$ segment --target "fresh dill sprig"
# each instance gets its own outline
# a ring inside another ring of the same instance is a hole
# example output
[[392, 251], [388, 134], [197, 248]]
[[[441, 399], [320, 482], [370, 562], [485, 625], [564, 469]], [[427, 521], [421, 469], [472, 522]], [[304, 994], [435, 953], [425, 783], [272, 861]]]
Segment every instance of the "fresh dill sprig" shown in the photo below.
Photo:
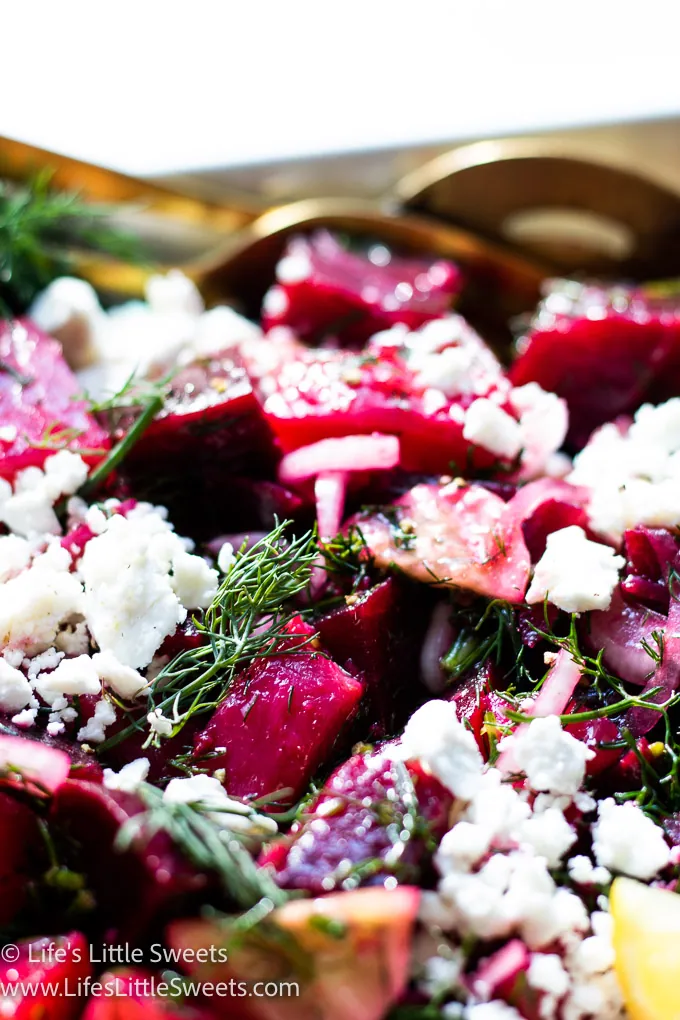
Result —
[[473, 667], [479, 668], [490, 659], [499, 666], [507, 649], [513, 664], [510, 671], [518, 677], [525, 677], [526, 671], [523, 663], [524, 646], [517, 630], [514, 606], [503, 600], [497, 599], [489, 602], [481, 615], [477, 614], [476, 620], [470, 613], [459, 613], [461, 626], [451, 647], [441, 660], [442, 669], [447, 673], [451, 684], [458, 680]]
[[200, 804], [180, 803], [169, 803], [164, 799], [162, 791], [148, 783], [141, 783], [136, 792], [145, 805], [145, 811], [128, 819], [119, 831], [114, 845], [122, 852], [141, 844], [147, 844], [158, 832], [165, 832], [185, 857], [201, 871], [213, 872], [217, 874], [227, 895], [244, 911], [266, 900], [274, 907], [285, 903], [291, 897], [277, 885], [267, 870], [257, 866], [242, 837], [214, 817], [218, 810], [212, 804], [207, 811]]
[[139, 240], [110, 223], [113, 208], [85, 203], [77, 193], [56, 190], [51, 186], [52, 171], [48, 170], [38, 174], [24, 187], [0, 181], [0, 309], [9, 314], [23, 314], [38, 293], [57, 277], [73, 271], [71, 249], [77, 248], [104, 253], [129, 263], [142, 263], [144, 259]]
[[346, 534], [340, 533], [332, 539], [319, 541], [319, 548], [323, 561], [323, 567], [329, 575], [339, 579], [343, 577], [348, 578], [351, 582], [353, 592], [367, 579], [372, 563], [372, 557], [363, 534], [359, 526], [351, 525], [348, 529]]
[[[291, 608], [291, 601], [308, 588], [313, 565], [319, 553], [314, 530], [287, 542], [284, 535], [291, 522], [276, 523], [272, 531], [248, 549], [245, 543], [237, 553], [210, 606], [195, 624], [208, 640], [205, 644], [182, 652], [162, 668], [148, 688], [148, 713], [159, 711], [172, 722], [172, 735], [179, 733], [189, 718], [216, 708], [226, 696], [236, 673], [254, 660], [280, 653], [280, 640], [288, 638], [287, 654], [291, 654], [307, 646], [315, 636], [290, 635], [287, 628], [299, 611]], [[134, 722], [101, 746], [102, 751], [124, 739], [140, 728], [139, 722]], [[146, 745], [159, 746], [161, 737], [154, 731], [149, 734]]]
[[142, 412], [131, 427], [90, 474], [78, 493], [81, 498], [88, 498], [98, 489], [125, 458], [155, 417], [163, 407], [163, 397], [160, 393], [150, 398]]

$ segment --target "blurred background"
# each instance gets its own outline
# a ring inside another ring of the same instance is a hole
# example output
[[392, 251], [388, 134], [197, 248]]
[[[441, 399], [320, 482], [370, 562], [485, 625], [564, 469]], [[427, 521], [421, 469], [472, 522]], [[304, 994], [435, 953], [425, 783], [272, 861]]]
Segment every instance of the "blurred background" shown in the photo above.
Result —
[[70, 0], [53, 3], [24, 0], [3, 12], [1, 134], [132, 174], [162, 179], [209, 198], [235, 192], [259, 205], [317, 193], [380, 195], [408, 171], [455, 144], [480, 139], [553, 131], [579, 151], [619, 153], [664, 183], [680, 184], [680, 116], [680, 75], [677, 70], [680, 6], [673, 2], [515, 0], [346, 0], [340, 5], [299, 0], [193, 1], [122, 0], [109, 6]]

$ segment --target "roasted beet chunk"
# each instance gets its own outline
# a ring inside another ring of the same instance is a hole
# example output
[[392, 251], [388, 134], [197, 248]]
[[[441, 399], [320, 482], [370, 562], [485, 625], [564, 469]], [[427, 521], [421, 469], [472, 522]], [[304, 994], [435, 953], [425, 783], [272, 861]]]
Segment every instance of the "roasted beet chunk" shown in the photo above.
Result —
[[52, 803], [51, 816], [55, 829], [70, 841], [74, 854], [71, 864], [75, 870], [84, 874], [97, 903], [97, 916], [111, 938], [132, 941], [146, 933], [154, 922], [207, 885], [207, 878], [196, 873], [176, 851], [165, 833], [161, 832], [122, 853], [113, 846], [121, 826], [144, 809], [142, 803], [134, 794], [111, 790], [87, 781], [70, 780], [61, 786]]
[[321, 231], [309, 238], [297, 237], [291, 240], [277, 268], [277, 283], [264, 298], [263, 323], [266, 329], [279, 325], [289, 326], [302, 338], [315, 341], [330, 337], [342, 343], [361, 345], [372, 335], [397, 323], [403, 323], [413, 329], [446, 312], [460, 287], [461, 277], [457, 267], [446, 261], [431, 262], [394, 257], [383, 245], [375, 246], [364, 256], [346, 251], [331, 234]]
[[540, 306], [527, 334], [518, 343], [519, 355], [510, 372], [512, 381], [517, 387], [533, 381], [566, 399], [570, 414], [569, 442], [580, 449], [596, 427], [623, 414], [631, 413], [647, 399], [658, 400], [676, 393], [680, 372], [680, 302], [654, 300], [642, 291], [619, 287], [584, 286], [572, 281], [556, 281]]
[[79, 982], [84, 981], [92, 972], [88, 942], [80, 932], [72, 932], [63, 935], [35, 938], [18, 944], [18, 954], [0, 963], [0, 982], [4, 988], [13, 983], [18, 982], [16, 994], [11, 997], [3, 997], [3, 1004], [9, 1007], [4, 1014], [18, 1020], [73, 1020], [80, 1015], [83, 1007], [83, 997], [78, 994]]
[[2, 834], [2, 843], [0, 849], [0, 929], [14, 920], [26, 904], [31, 881], [47, 866], [46, 850], [36, 814], [26, 805], [7, 792], [0, 791], [0, 830]]
[[416, 704], [412, 700], [418, 689], [419, 653], [427, 623], [429, 603], [426, 593], [395, 577], [390, 577], [366, 591], [347, 596], [344, 604], [330, 611], [316, 622], [322, 642], [336, 660], [350, 672], [359, 674], [364, 683], [366, 691], [361, 711], [380, 735], [394, 732], [399, 725], [403, 725]]
[[[233, 476], [261, 477], [272, 472], [275, 458], [271, 433], [255, 397], [238, 354], [230, 349], [208, 360], [196, 361], [173, 377], [171, 393], [160, 414], [151, 424], [124, 462], [123, 471], [136, 495], [168, 506], [179, 532], [207, 538], [226, 530], [239, 530], [241, 523], [237, 506], [232, 521], [229, 479]], [[120, 426], [121, 434], [133, 420], [124, 415]]]
[[288, 789], [287, 801], [298, 799], [317, 769], [332, 756], [340, 735], [344, 733], [356, 713], [363, 690], [362, 684], [324, 654], [310, 646], [300, 647], [307, 634], [303, 632], [289, 643], [299, 650], [257, 660], [236, 678], [228, 695], [194, 743], [195, 757], [200, 759], [209, 752], [211, 769], [225, 769], [224, 784], [231, 795], [238, 797], [257, 797]]
[[[436, 779], [425, 774], [416, 763], [406, 767], [390, 760], [389, 756], [378, 752], [352, 757], [334, 772], [301, 821], [296, 822], [288, 836], [272, 844], [261, 856], [260, 863], [274, 867], [277, 881], [284, 887], [306, 890], [314, 894], [326, 892], [334, 888], [350, 888], [364, 881], [374, 882], [393, 874], [405, 882], [417, 880], [430, 851], [447, 829], [452, 797]], [[410, 812], [409, 837], [395, 850], [405, 829], [404, 819]]]
[[0, 477], [11, 479], [17, 471], [32, 465], [40, 466], [51, 452], [49, 439], [67, 442], [70, 449], [87, 451], [86, 460], [97, 461], [96, 450], [104, 450], [109, 445], [108, 436], [87, 411], [85, 401], [76, 399], [80, 389], [78, 382], [64, 360], [59, 343], [41, 332], [30, 321], [0, 322], [0, 473]]

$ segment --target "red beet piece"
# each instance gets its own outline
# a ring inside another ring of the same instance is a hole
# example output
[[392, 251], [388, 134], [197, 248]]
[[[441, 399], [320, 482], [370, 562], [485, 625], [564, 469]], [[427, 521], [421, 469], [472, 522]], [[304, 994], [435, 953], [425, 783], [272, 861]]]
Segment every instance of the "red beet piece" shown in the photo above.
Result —
[[[605, 747], [601, 745], [615, 743], [621, 739], [619, 729], [611, 719], [600, 718], [594, 720], [578, 722], [565, 726], [566, 730], [592, 750], [595, 756], [586, 763], [586, 774], [590, 776], [597, 775], [621, 759], [623, 753], [620, 748]], [[575, 713], [580, 711], [586, 706], [574, 706]]]
[[[0, 961], [0, 982], [6, 989], [10, 984], [25, 985], [24, 989], [17, 987], [16, 995], [12, 995], [12, 1010], [8, 1015], [17, 1020], [73, 1020], [81, 1014], [84, 992], [79, 994], [79, 987], [92, 973], [88, 941], [80, 932], [71, 932], [63, 935], [35, 938], [18, 944], [18, 957]], [[51, 986], [45, 989], [39, 988], [41, 983]], [[32, 994], [22, 994], [24, 990], [29, 993], [29, 984]]]
[[269, 432], [261, 415], [243, 366], [236, 351], [227, 350], [209, 359], [194, 362], [173, 378], [172, 389], [160, 413], [141, 437], [132, 454], [133, 463], [149, 460], [172, 463], [175, 458], [200, 456], [207, 460], [231, 464], [239, 460], [247, 461], [253, 455], [270, 449]]
[[[272, 473], [276, 457], [271, 434], [236, 351], [227, 350], [211, 359], [194, 362], [174, 378], [172, 392], [159, 416], [152, 422], [123, 464], [122, 473], [137, 496], [168, 506], [179, 533], [205, 538], [225, 530], [239, 530], [240, 524], [232, 519], [229, 480], [233, 475], [259, 477]], [[133, 418], [124, 415], [119, 430], [121, 434], [132, 424]]]
[[490, 751], [489, 734], [484, 730], [487, 713], [491, 714], [499, 724], [508, 724], [504, 709], [508, 705], [495, 691], [498, 679], [493, 662], [487, 662], [473, 674], [461, 680], [454, 690], [447, 695], [447, 700], [452, 701], [456, 706], [458, 718], [465, 721], [470, 728], [484, 758], [488, 759]]
[[513, 939], [504, 945], [489, 957], [482, 960], [474, 973], [467, 981], [470, 990], [482, 1001], [493, 1000], [501, 1000], [515, 1007], [526, 1020], [539, 1020], [540, 1016], [539, 1006], [541, 998], [541, 993], [530, 987], [525, 977], [530, 963], [530, 953], [525, 943], [518, 939]]
[[[195, 741], [194, 751], [197, 758], [218, 748], [226, 748], [226, 752], [210, 758], [212, 769], [225, 768], [225, 787], [235, 797], [257, 797], [287, 788], [292, 791], [286, 799], [294, 801], [300, 796], [319, 767], [331, 757], [340, 737], [354, 718], [363, 692], [363, 685], [333, 661], [309, 646], [301, 650], [255, 661], [235, 679], [228, 695]], [[289, 645], [300, 645], [300, 640], [291, 639]]]
[[664, 613], [668, 613], [669, 603], [668, 577], [678, 552], [678, 543], [674, 535], [666, 529], [658, 528], [649, 528], [640, 526], [624, 533], [624, 543], [627, 561], [626, 566], [626, 576], [621, 584], [622, 595], [629, 601], [638, 602]]
[[581, 448], [596, 427], [636, 408], [647, 399], [663, 399], [678, 392], [678, 370], [680, 366], [680, 302], [654, 300], [640, 290], [583, 285], [570, 281], [557, 281], [538, 309], [527, 334], [518, 343], [519, 356], [510, 370], [511, 381], [518, 386], [533, 381], [565, 398], [570, 412], [569, 442]]
[[537, 562], [545, 552], [548, 536], [553, 532], [575, 524], [588, 530], [588, 517], [585, 509], [591, 496], [588, 489], [557, 479], [543, 478], [521, 487], [508, 503], [521, 522], [524, 539], [533, 563]]
[[293, 824], [289, 835], [271, 844], [261, 855], [260, 864], [273, 866], [277, 882], [284, 887], [305, 890], [313, 894], [328, 892], [330, 888], [341, 888], [349, 873], [341, 862], [349, 861], [355, 873], [371, 883], [379, 882], [393, 873], [406, 882], [416, 881], [429, 856], [427, 834], [438, 841], [447, 829], [452, 797], [435, 778], [424, 773], [416, 762], [408, 765], [418, 803], [418, 816], [427, 823], [426, 831], [416, 832], [396, 864], [389, 862], [395, 827], [406, 811], [394, 766], [378, 752], [353, 756], [334, 771], [301, 820]]
[[300, 338], [318, 342], [328, 336], [341, 343], [360, 345], [372, 335], [397, 323], [404, 323], [412, 330], [447, 311], [461, 284], [461, 274], [456, 266], [443, 260], [432, 262], [394, 257], [382, 246], [373, 247], [366, 257], [346, 251], [330, 233], [320, 231], [310, 237], [296, 237], [291, 240], [277, 268], [277, 285], [265, 296], [262, 318], [265, 329], [281, 325], [290, 326]]
[[[407, 351], [393, 342], [374, 338], [364, 352], [313, 350], [291, 341], [282, 342], [266, 339], [271, 363], [264, 366], [254, 357], [248, 366], [258, 390], [266, 417], [285, 453], [330, 437], [378, 433], [400, 437], [400, 466], [407, 471], [435, 474], [453, 471], [462, 475], [472, 470], [493, 468], [499, 458], [463, 437], [464, 411], [475, 400], [476, 393], [458, 394], [451, 398], [423, 383], [410, 365]], [[473, 361], [476, 385], [484, 395], [501, 389], [500, 407], [516, 417], [508, 401], [509, 391], [499, 364], [483, 342], [461, 317], [447, 319], [451, 332], [445, 346], [463, 349]]]
[[206, 887], [207, 877], [196, 873], [174, 848], [167, 835], [162, 832], [123, 854], [114, 848], [114, 840], [125, 821], [144, 810], [141, 801], [134, 795], [111, 790], [87, 781], [69, 780], [56, 792], [51, 809], [51, 820], [55, 830], [68, 838], [75, 849], [72, 864], [75, 870], [85, 874], [88, 886], [96, 897], [100, 922], [106, 925], [111, 940], [132, 941], [146, 933], [154, 922]]
[[351, 596], [346, 604], [334, 609], [315, 622], [324, 646], [339, 663], [351, 673], [359, 673], [366, 689], [362, 710], [381, 736], [394, 731], [406, 722], [404, 715], [417, 707], [412, 701], [418, 690], [414, 680], [419, 670], [419, 654], [427, 622], [428, 600], [395, 577], [390, 577], [364, 592]]
[[[17, 471], [32, 465], [40, 466], [52, 451], [38, 445], [56, 435], [62, 443], [64, 436], [71, 437], [67, 447], [74, 450], [105, 450], [109, 444], [108, 435], [87, 411], [85, 402], [76, 398], [80, 391], [78, 382], [63, 358], [60, 344], [40, 331], [26, 319], [15, 322], [0, 322], [0, 421], [3, 427], [0, 442], [0, 476], [11, 480]], [[91, 453], [84, 456], [91, 463], [96, 462], [101, 455]]]
[[26, 903], [31, 882], [47, 865], [45, 844], [36, 815], [27, 804], [21, 802], [10, 794], [0, 791], [0, 830], [2, 837], [0, 848], [0, 929], [14, 920]]

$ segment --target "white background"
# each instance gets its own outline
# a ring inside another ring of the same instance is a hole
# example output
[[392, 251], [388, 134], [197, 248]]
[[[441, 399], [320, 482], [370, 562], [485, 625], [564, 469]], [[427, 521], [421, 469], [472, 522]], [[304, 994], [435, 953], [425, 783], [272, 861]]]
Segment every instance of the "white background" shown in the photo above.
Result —
[[0, 133], [137, 174], [155, 174], [186, 169], [235, 166], [284, 158], [401, 145], [445, 142], [510, 132], [680, 113], [680, 3], [676, 0], [570, 0], [259, 0], [5, 0], [0, 3], [1, 57]]

